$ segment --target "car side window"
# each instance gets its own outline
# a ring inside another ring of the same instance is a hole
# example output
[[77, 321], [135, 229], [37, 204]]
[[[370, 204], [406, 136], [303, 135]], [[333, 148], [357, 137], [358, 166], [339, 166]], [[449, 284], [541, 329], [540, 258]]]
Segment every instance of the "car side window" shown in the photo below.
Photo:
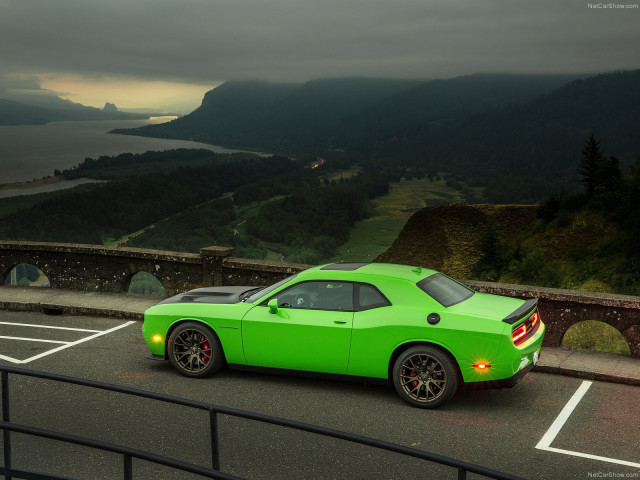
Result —
[[358, 306], [358, 310], [367, 310], [391, 305], [387, 298], [374, 286], [366, 284], [359, 284], [357, 288]]
[[353, 311], [353, 284], [349, 282], [310, 281], [299, 283], [279, 293], [273, 297], [277, 298], [279, 308], [287, 308], [342, 311]]

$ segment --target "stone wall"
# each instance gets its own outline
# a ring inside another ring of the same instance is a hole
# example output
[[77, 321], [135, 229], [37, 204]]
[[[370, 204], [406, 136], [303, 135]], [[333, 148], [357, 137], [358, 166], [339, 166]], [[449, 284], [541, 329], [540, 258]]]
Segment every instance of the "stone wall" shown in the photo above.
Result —
[[202, 285], [202, 260], [201, 255], [172, 252], [165, 252], [143, 249], [75, 244], [61, 244], [37, 242], [0, 242], [0, 276], [3, 281], [15, 265], [22, 263], [31, 264], [39, 268], [47, 277], [51, 288], [118, 293], [128, 291], [131, 279], [137, 272], [146, 272], [151, 274], [161, 282], [169, 295]]
[[[119, 247], [33, 242], [0, 242], [0, 282], [4, 280], [15, 265], [22, 263], [35, 265], [47, 276], [52, 288], [118, 293], [127, 292], [132, 276], [139, 272], [146, 272], [155, 276], [163, 285], [168, 295], [203, 286], [216, 285], [269, 285], [307, 267], [307, 265], [234, 258], [232, 247], [206, 247], [196, 254]], [[548, 327], [544, 345], [559, 346], [569, 326], [584, 320], [597, 320], [607, 323], [620, 331], [629, 344], [633, 356], [640, 359], [640, 297], [634, 297], [516, 285], [469, 281], [470, 285], [479, 291], [521, 298], [539, 298], [539, 307], [543, 320]]]

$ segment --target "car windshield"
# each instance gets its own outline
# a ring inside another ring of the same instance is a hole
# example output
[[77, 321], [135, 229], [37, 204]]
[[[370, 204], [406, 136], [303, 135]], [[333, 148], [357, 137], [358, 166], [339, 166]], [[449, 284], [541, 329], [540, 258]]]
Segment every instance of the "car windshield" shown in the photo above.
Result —
[[471, 297], [475, 292], [468, 287], [452, 279], [441, 273], [437, 273], [424, 279], [417, 283], [418, 287], [446, 308], [462, 302]]
[[297, 274], [294, 274], [270, 286], [262, 288], [248, 297], [242, 300], [248, 303], [252, 303], [261, 298], [267, 295], [276, 289], [285, 284], [297, 276]]

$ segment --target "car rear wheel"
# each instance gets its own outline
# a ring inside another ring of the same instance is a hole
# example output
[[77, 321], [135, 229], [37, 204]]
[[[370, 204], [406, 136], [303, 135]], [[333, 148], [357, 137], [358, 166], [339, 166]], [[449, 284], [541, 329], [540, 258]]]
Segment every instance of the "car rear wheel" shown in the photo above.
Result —
[[189, 377], [205, 377], [211, 375], [220, 369], [223, 363], [223, 352], [219, 341], [214, 332], [207, 326], [197, 322], [189, 322], [179, 325], [172, 333], [168, 342], [168, 358], [173, 367], [182, 374]]
[[424, 345], [412, 347], [403, 352], [395, 362], [392, 375], [394, 386], [401, 398], [412, 405], [423, 408], [435, 408], [443, 404], [453, 396], [458, 388], [458, 378], [455, 366], [449, 355], [439, 348]]

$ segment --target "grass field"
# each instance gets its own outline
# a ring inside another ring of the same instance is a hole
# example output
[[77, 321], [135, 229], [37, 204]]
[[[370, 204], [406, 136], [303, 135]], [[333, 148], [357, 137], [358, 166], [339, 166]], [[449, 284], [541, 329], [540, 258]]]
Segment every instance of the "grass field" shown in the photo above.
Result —
[[463, 194], [447, 186], [444, 181], [431, 181], [425, 178], [418, 180], [407, 180], [391, 183], [389, 193], [372, 201], [373, 209], [373, 214], [370, 218], [357, 222], [352, 230], [348, 241], [339, 248], [337, 255], [326, 261], [343, 261], [372, 260], [385, 251], [395, 240], [410, 216], [416, 211], [427, 206], [435, 206], [447, 203], [460, 203], [466, 200]]
[[575, 324], [568, 329], [563, 338], [562, 345], [571, 348], [584, 349], [619, 354], [630, 356], [631, 352], [628, 344], [620, 332], [613, 327], [603, 322], [589, 320]]

